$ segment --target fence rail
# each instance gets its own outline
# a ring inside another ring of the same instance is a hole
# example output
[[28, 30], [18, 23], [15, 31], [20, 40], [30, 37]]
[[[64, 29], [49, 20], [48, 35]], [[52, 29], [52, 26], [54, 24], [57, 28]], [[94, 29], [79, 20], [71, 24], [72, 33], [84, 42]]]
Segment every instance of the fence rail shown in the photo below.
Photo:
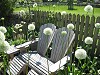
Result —
[[90, 53], [93, 57], [94, 53], [96, 56], [100, 56], [100, 30], [96, 28], [95, 27], [95, 23], [98, 23], [96, 22], [100, 23], [100, 17], [99, 15], [96, 19], [95, 16], [90, 17], [89, 15], [84, 15], [80, 16], [78, 13], [78, 15], [72, 14], [67, 14], [64, 16], [63, 14], [63, 16], [59, 13], [61, 12], [55, 13], [50, 12], [46, 11], [48, 12], [44, 11], [33, 11], [34, 15], [31, 19], [31, 21], [34, 21], [37, 29], [39, 29], [40, 26], [46, 23], [52, 23], [56, 25], [58, 27], [56, 28], [63, 27], [67, 27], [67, 24], [72, 23], [75, 25], [75, 29], [74, 30], [76, 35], [75, 38], [75, 46], [74, 46], [76, 50], [77, 45], [78, 46], [82, 46], [84, 43], [84, 39], [88, 36], [93, 38], [93, 44], [91, 45], [92, 47], [92, 51], [91, 49]]

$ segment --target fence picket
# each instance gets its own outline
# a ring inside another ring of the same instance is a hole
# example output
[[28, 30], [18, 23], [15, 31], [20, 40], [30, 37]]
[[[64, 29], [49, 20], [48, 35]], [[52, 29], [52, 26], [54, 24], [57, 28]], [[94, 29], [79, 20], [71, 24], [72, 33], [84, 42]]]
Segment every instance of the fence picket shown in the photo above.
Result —
[[77, 19], [75, 31], [75, 49], [77, 47], [78, 41], [79, 28], [80, 22], [80, 15], [78, 13], [77, 18]]
[[94, 26], [95, 22], [95, 17], [93, 16], [92, 15], [91, 20], [89, 31], [89, 36], [92, 37], [93, 37]]
[[[92, 47], [92, 51], [90, 52], [91, 56], [95, 56], [94, 55], [96, 48], [97, 40], [98, 38], [99, 28], [95, 28], [94, 32], [93, 41]], [[97, 17], [96, 22], [98, 23], [99, 22], [100, 24], [100, 17]]]
[[85, 16], [83, 15], [82, 14], [81, 19], [80, 29], [79, 40], [79, 45], [82, 45], [83, 37], [84, 32], [83, 29], [84, 31], [84, 26]]
[[90, 18], [89, 15], [87, 15], [85, 21], [84, 34], [84, 40], [88, 35], [89, 23]]

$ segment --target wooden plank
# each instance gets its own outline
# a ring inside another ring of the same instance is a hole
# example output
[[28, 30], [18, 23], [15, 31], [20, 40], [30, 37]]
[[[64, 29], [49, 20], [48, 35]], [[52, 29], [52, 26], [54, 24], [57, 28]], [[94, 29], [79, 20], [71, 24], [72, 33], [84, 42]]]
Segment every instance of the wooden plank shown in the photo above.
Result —
[[90, 18], [88, 14], [86, 17], [84, 30], [84, 40], [88, 35], [89, 24]]
[[65, 24], [64, 27], [67, 27], [68, 23], [68, 14], [66, 14], [64, 24]]
[[[95, 51], [96, 47], [97, 41], [99, 30], [99, 28], [95, 28], [94, 32], [93, 41], [92, 47], [92, 51], [90, 51], [90, 55], [93, 56], [94, 56]], [[100, 23], [100, 17], [98, 17], [97, 16], [96, 23]]]
[[72, 19], [72, 24], [75, 25], [76, 20], [76, 16], [77, 15], [73, 14]]
[[78, 42], [79, 29], [80, 21], [80, 15], [78, 13], [77, 17], [75, 29], [75, 49], [76, 49]]
[[28, 73], [27, 75], [40, 75], [38, 74], [37, 74], [32, 68]]
[[84, 33], [83, 29], [84, 31], [84, 26], [85, 16], [83, 15], [82, 14], [81, 19], [80, 29], [79, 40], [79, 44], [81, 47], [82, 43]]
[[99, 37], [97, 47], [96, 56], [99, 57], [100, 55], [100, 35]]
[[59, 63], [61, 68], [63, 66], [67, 63], [68, 60], [69, 62], [70, 58], [70, 57], [66, 56], [51, 66], [49, 68], [50, 72], [56, 72], [59, 68]]
[[69, 16], [68, 21], [69, 19], [68, 23], [72, 23], [72, 14], [71, 13], [67, 16]]
[[95, 22], [95, 16], [92, 16], [91, 19], [91, 21], [89, 29], [89, 36], [92, 37], [93, 37], [93, 34]]
[[[51, 42], [54, 35], [55, 29], [56, 31], [56, 26], [53, 24], [50, 23], [46, 24], [42, 26], [41, 25], [39, 37], [40, 39], [39, 38], [37, 49], [38, 53], [42, 55], [43, 56], [45, 56], [45, 54], [47, 50], [47, 49], [49, 46]], [[52, 35], [48, 36], [43, 33], [43, 30], [48, 27], [51, 28], [53, 31]]]
[[[55, 33], [52, 43], [52, 48], [50, 60], [53, 62], [56, 62], [62, 58], [65, 54], [65, 51], [66, 53], [69, 47], [69, 44], [72, 38], [72, 35], [74, 35], [74, 32], [67, 29], [68, 28], [62, 27], [64, 28], [59, 28]], [[68, 32], [67, 33], [67, 35], [63, 36], [62, 36], [61, 32], [64, 31]]]

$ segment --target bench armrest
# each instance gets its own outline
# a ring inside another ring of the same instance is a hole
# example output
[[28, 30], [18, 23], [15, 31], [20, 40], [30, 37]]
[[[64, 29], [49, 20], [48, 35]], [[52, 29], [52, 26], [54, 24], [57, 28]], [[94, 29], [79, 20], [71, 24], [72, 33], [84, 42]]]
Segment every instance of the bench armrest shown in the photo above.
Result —
[[33, 44], [38, 41], [37, 39], [35, 40], [26, 42], [15, 47], [17, 48], [17, 49], [29, 47], [32, 43]]
[[70, 57], [68, 56], [66, 56], [64, 57], [60, 60], [54, 64], [49, 67], [49, 71], [51, 72], [55, 72], [59, 69], [59, 65], [60, 63], [60, 68], [66, 64], [70, 59]]

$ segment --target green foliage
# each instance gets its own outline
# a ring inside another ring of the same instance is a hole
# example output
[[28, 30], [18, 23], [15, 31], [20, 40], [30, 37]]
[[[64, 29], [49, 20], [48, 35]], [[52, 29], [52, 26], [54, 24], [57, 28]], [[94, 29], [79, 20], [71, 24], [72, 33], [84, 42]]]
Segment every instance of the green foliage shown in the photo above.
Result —
[[26, 40], [22, 39], [17, 39], [13, 41], [10, 43], [13, 45], [19, 45], [25, 43]]

